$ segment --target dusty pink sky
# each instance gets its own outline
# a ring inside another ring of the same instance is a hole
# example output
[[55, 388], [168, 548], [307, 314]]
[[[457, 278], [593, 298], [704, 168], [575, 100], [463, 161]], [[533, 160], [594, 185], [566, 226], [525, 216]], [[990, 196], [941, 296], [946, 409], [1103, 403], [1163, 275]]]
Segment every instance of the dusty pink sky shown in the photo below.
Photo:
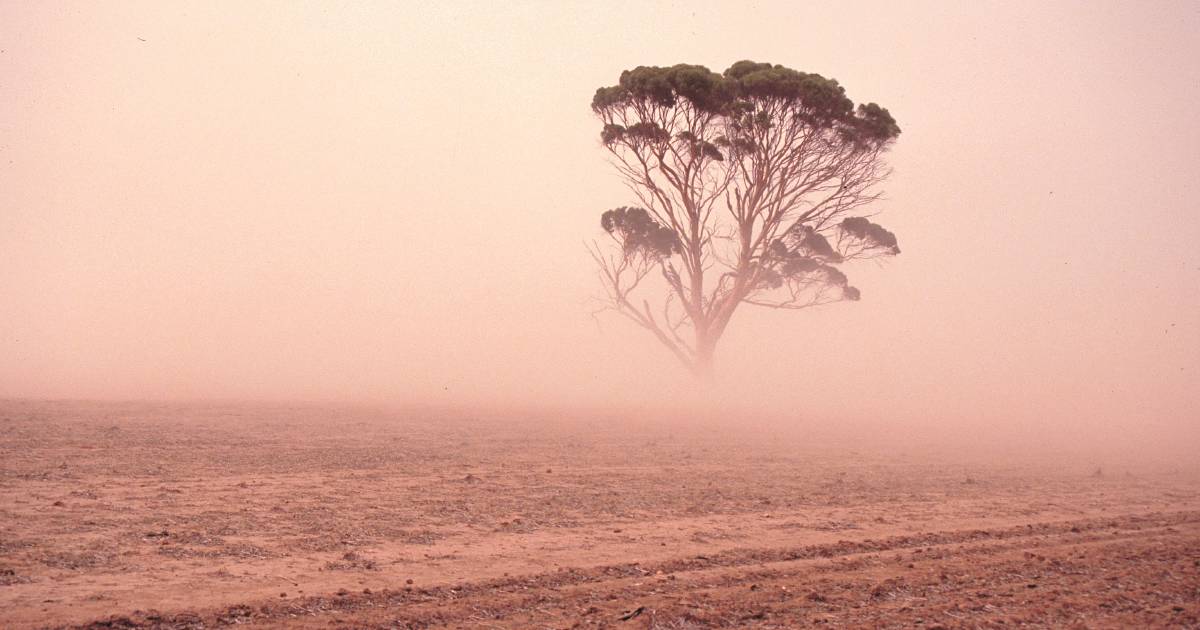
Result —
[[807, 313], [743, 312], [717, 357], [728, 395], [746, 392], [807, 416], [973, 424], [1196, 428], [1200, 414], [1200, 4], [1190, 2], [825, 4], [643, 3], [46, 3], [0, 2], [0, 397], [286, 398], [440, 402], [650, 400], [658, 391], [681, 396], [681, 376], [665, 354], [617, 318], [590, 319], [588, 299], [597, 289], [583, 241], [599, 236], [598, 213], [632, 200], [603, 158], [588, 105], [593, 91], [637, 64], [701, 63], [719, 71], [743, 57], [837, 77], [854, 99], [887, 105], [905, 130], [891, 158], [895, 170], [879, 220], [899, 235], [904, 254], [888, 264], [847, 270], [865, 298]]

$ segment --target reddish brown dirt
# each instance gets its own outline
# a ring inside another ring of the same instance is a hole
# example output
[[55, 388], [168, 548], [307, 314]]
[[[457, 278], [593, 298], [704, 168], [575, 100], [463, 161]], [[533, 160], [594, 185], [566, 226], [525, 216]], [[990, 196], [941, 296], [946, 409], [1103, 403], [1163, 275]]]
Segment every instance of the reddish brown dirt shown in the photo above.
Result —
[[1188, 470], [1109, 463], [1095, 475], [1096, 461], [1013, 456], [985, 458], [965, 452], [817, 439], [801, 430], [627, 421], [568, 415], [550, 421], [513, 415], [497, 418], [306, 407], [0, 402], [0, 627], [193, 628], [238, 625], [306, 627], [683, 628], [732, 627], [1005, 627], [1022, 624], [1079, 627], [1200, 626], [1200, 484]]

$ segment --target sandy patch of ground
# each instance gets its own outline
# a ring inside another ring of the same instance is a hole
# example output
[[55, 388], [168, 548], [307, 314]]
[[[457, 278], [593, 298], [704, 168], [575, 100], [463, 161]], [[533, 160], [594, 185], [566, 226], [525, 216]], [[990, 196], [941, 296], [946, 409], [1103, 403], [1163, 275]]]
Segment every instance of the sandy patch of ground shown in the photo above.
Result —
[[580, 417], [496, 418], [306, 407], [64, 403], [0, 402], [0, 619], [5, 627], [209, 627], [238, 624], [309, 627], [593, 627], [656, 628], [842, 626], [968, 627], [1026, 623], [1089, 627], [1194, 626], [1200, 622], [1200, 485], [1192, 474], [1167, 467], [1107, 467], [1097, 476], [1092, 462], [976, 458], [887, 445], [820, 442], [800, 430], [756, 430]]

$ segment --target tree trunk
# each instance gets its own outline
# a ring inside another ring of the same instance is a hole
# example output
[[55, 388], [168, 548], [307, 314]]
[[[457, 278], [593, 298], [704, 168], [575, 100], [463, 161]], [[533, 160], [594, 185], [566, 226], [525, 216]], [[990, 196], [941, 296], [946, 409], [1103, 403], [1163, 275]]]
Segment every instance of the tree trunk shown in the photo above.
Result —
[[714, 379], [713, 360], [717, 340], [706, 334], [697, 333], [696, 351], [692, 365], [692, 371], [693, 375], [697, 381], [703, 384], [712, 383]]

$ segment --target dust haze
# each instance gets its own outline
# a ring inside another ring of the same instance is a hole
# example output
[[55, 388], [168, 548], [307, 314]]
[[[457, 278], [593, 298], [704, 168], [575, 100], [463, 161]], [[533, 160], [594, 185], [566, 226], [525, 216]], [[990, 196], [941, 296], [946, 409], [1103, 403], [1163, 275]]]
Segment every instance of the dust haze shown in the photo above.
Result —
[[[0, 19], [0, 415], [8, 416], [6, 479], [58, 480], [59, 470], [110, 471], [96, 450], [65, 459], [60, 448], [155, 448], [155, 435], [194, 435], [253, 488], [258, 475], [317, 474], [334, 460], [255, 460], [254, 449], [339, 448], [392, 462], [380, 446], [396, 442], [431, 474], [490, 481], [496, 467], [677, 466], [760, 471], [731, 483], [706, 515], [784, 511], [788, 491], [819, 496], [827, 475], [886, 485], [887, 470], [938, 470], [936, 481], [904, 482], [909, 495], [998, 475], [992, 489], [1019, 503], [1030, 479], [1062, 474], [1081, 484], [1121, 475], [1194, 474], [1200, 438], [1200, 122], [1200, 8], [1190, 3], [835, 4], [631, 3], [50, 3], [2, 2]], [[744, 307], [720, 343], [714, 383], [697, 384], [649, 335], [612, 313], [594, 313], [599, 284], [585, 244], [602, 237], [600, 212], [635, 202], [607, 160], [589, 103], [593, 93], [637, 65], [702, 64], [718, 72], [742, 58], [779, 64], [836, 78], [855, 101], [884, 103], [904, 131], [886, 159], [894, 169], [874, 210], [900, 240], [902, 255], [852, 271], [863, 299], [793, 313]], [[38, 563], [0, 544], [0, 569], [14, 570], [8, 603], [28, 603], [19, 623], [81, 623], [156, 601], [97, 599], [72, 613], [36, 609], [56, 570], [76, 570], [76, 604], [93, 591], [87, 576], [109, 565]], [[571, 518], [493, 506], [510, 534], [585, 523], [628, 532], [640, 509], [677, 519], [693, 514], [655, 493], [675, 472], [639, 477], [581, 476], [581, 484], [615, 483], [635, 496], [618, 513], [583, 507]], [[1138, 480], [1087, 507], [1028, 518], [1057, 522], [1127, 507], [1195, 509], [1195, 482]], [[180, 453], [152, 456], [139, 449], [111, 475], [165, 475], [163, 484], [214, 471]], [[394, 589], [407, 574], [365, 568], [368, 551], [312, 547]], [[8, 538], [35, 537], [17, 526], [27, 492], [10, 483], [0, 513]], [[502, 578], [478, 569], [479, 557], [435, 545], [459, 579]], [[775, 486], [765, 468], [783, 461], [810, 468], [814, 486]], [[395, 539], [323, 520], [302, 535], [335, 530], [347, 540]], [[545, 567], [497, 563], [513, 573], [579, 565], [579, 558], [548, 554]], [[459, 541], [414, 512], [405, 533]], [[1197, 519], [1169, 516], [1155, 526], [1183, 528], [1194, 546]], [[246, 566], [286, 553], [259, 541]], [[286, 575], [314, 595], [339, 585]], [[522, 478], [513, 482], [530, 502], [547, 500]], [[204, 606], [241, 601], [232, 586]], [[1059, 501], [1089, 494], [1064, 480]], [[148, 518], [131, 529], [177, 532]], [[133, 508], [158, 515], [174, 509], [153, 502]], [[604, 562], [627, 562], [615, 547], [604, 547]], [[37, 486], [47, 502], [70, 489]], [[427, 584], [450, 578], [422, 564]], [[239, 531], [279, 531], [270, 519]], [[773, 508], [736, 491], [754, 487]], [[248, 504], [267, 513], [279, 497]], [[274, 598], [275, 584], [246, 592]], [[365, 426], [357, 437], [329, 427]], [[828, 512], [823, 523], [854, 516]]]
[[[905, 253], [882, 268], [856, 269], [864, 300], [802, 313], [740, 312], [717, 356], [722, 399], [806, 421], [870, 423], [889, 431], [911, 423], [1132, 436], [1184, 432], [1195, 445], [1200, 337], [1200, 220], [1195, 212], [1200, 131], [1192, 117], [1200, 99], [1194, 7], [1166, 3], [1149, 8], [1115, 4], [1102, 9], [920, 5], [899, 10], [766, 7], [745, 12], [721, 4], [696, 7], [613, 8], [457, 5], [437, 9], [402, 6], [319, 7], [15, 6], [4, 9], [2, 118], [0, 395], [32, 398], [304, 400], [486, 405], [668, 404], [693, 399], [686, 378], [643, 333], [615, 317], [592, 319], [589, 300], [599, 289], [582, 243], [598, 236], [598, 213], [630, 199], [597, 147], [598, 127], [587, 106], [591, 93], [630, 66], [687, 61], [720, 69], [740, 58], [767, 59], [836, 77], [855, 99], [884, 101], [906, 130], [888, 159], [895, 170], [879, 209], [903, 242]], [[804, 37], [786, 35], [802, 21]]]

